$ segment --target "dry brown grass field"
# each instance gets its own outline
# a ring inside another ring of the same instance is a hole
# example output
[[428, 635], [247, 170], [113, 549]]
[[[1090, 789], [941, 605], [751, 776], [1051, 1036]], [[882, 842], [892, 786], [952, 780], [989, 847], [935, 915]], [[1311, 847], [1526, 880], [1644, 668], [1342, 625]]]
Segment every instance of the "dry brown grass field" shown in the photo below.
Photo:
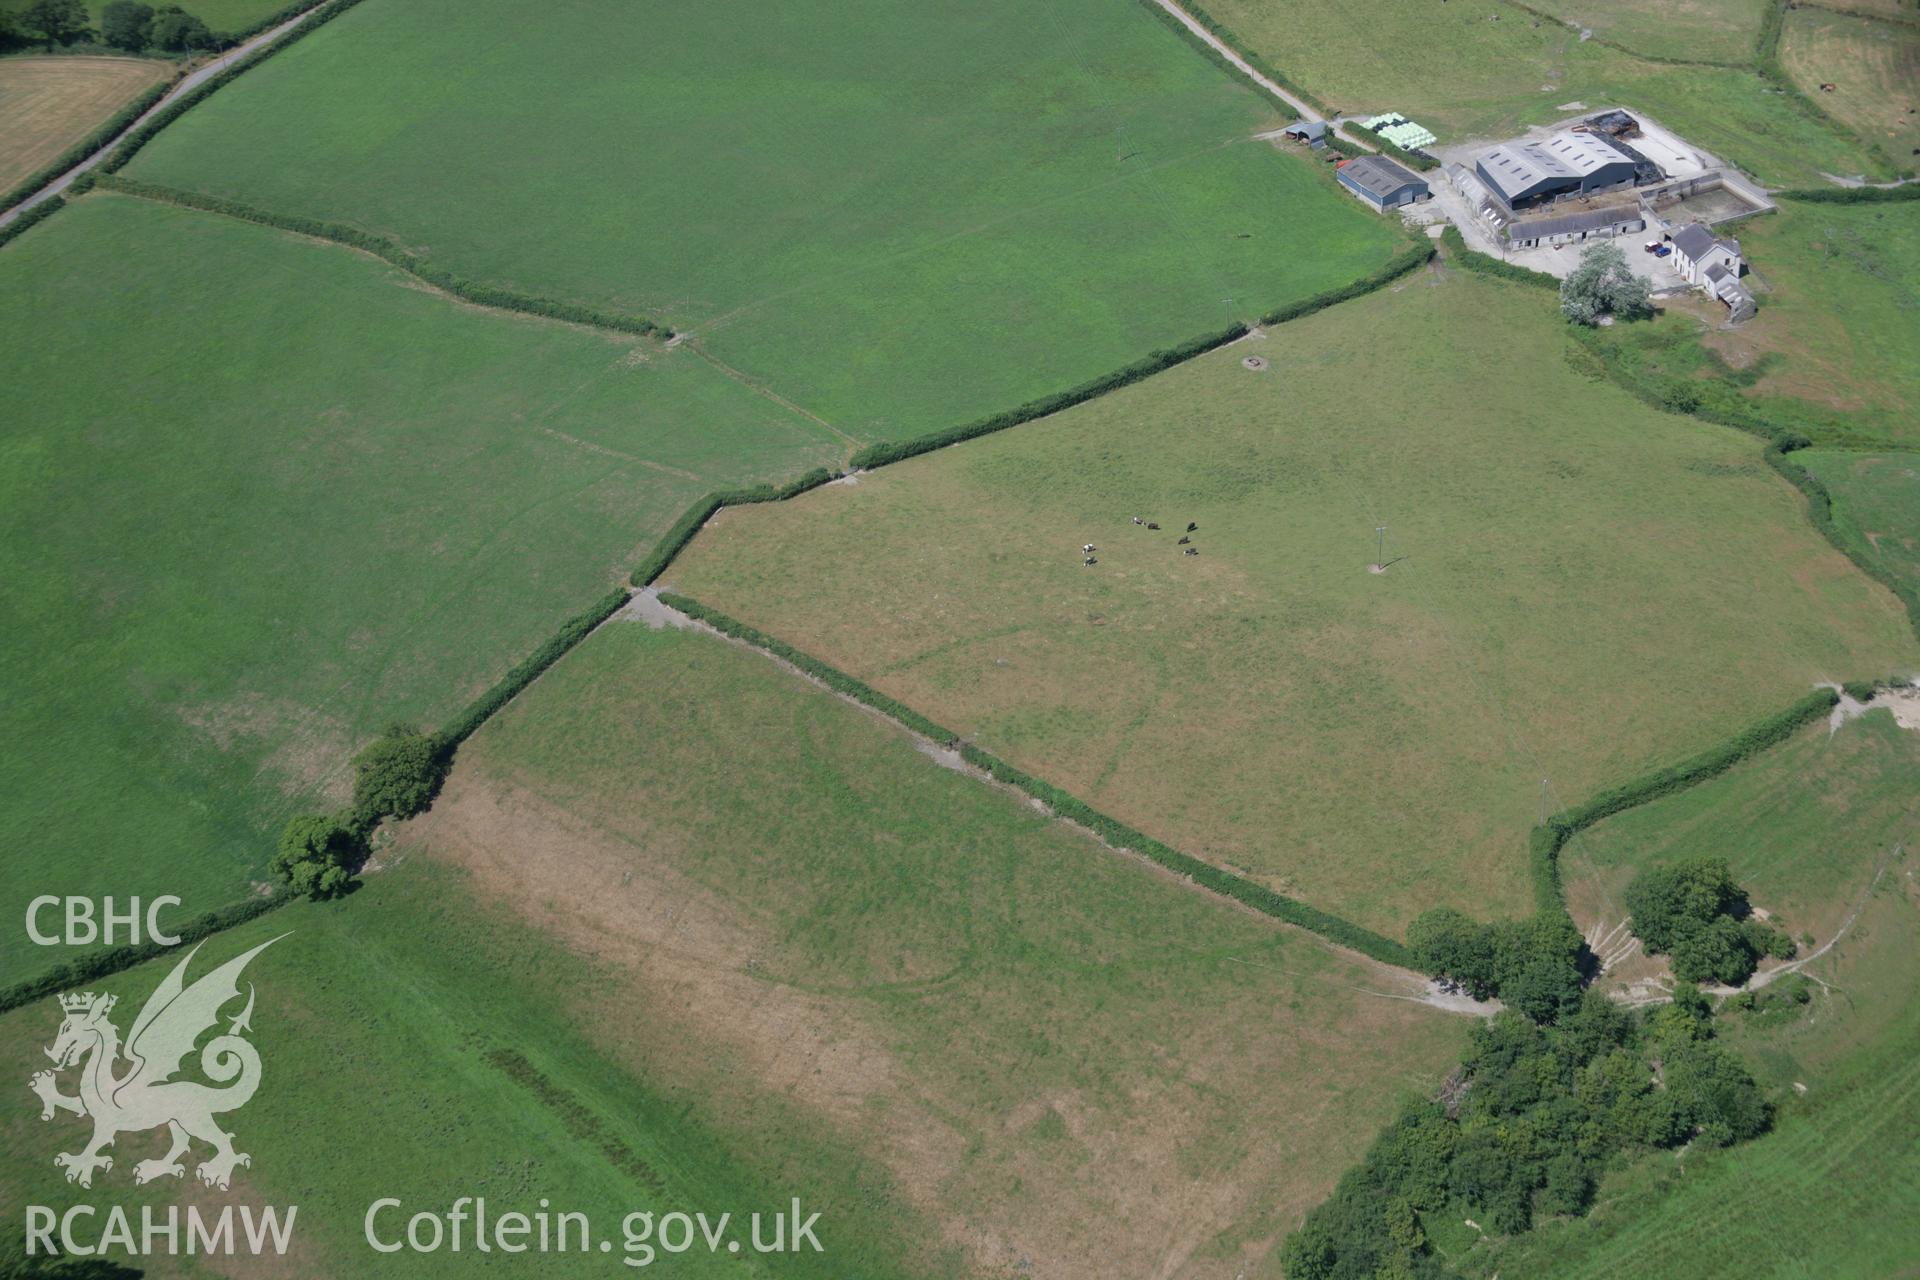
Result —
[[157, 60], [110, 57], [23, 57], [0, 59], [0, 173], [0, 190], [8, 190], [80, 141], [127, 102], [172, 72], [171, 65]]
[[[1920, 658], [1900, 607], [1812, 530], [1799, 495], [1764, 467], [1754, 438], [1656, 412], [1574, 370], [1550, 298], [1433, 269], [1394, 288], [1233, 346], [1052, 419], [863, 475], [784, 505], [724, 511], [666, 574], [666, 584], [857, 675], [991, 751], [1159, 839], [1390, 934], [1427, 906], [1449, 904], [1483, 917], [1529, 910], [1524, 833], [1538, 820], [1543, 777], [1556, 807], [1716, 743], [1827, 680], [1885, 675]], [[1381, 524], [1392, 568], [1368, 574]], [[1196, 557], [1175, 545], [1190, 521]]]
[[798, 1108], [835, 1145], [858, 1149], [936, 1230], [920, 1247], [961, 1251], [970, 1274], [1215, 1276], [1277, 1273], [1276, 1243], [1330, 1187], [1404, 1095], [1430, 1090], [1457, 1058], [1463, 1021], [1417, 1002], [1420, 981], [1243, 910], [1072, 831], [1010, 793], [936, 764], [899, 728], [816, 687], [760, 653], [705, 633], [613, 621], [468, 742], [442, 799], [406, 828], [398, 856], [458, 867], [482, 897], [501, 903], [625, 980], [568, 998], [613, 1061], [658, 1088], [694, 1099], [749, 1141], [771, 1103]]
[[[1824, 110], [1885, 151], [1897, 166], [1911, 170], [1920, 160], [1914, 153], [1920, 146], [1920, 22], [1880, 20], [1814, 8], [1796, 8], [1787, 15], [1780, 52], [1781, 61], [1798, 86]], [[1822, 91], [1822, 84], [1833, 84], [1832, 91]]]

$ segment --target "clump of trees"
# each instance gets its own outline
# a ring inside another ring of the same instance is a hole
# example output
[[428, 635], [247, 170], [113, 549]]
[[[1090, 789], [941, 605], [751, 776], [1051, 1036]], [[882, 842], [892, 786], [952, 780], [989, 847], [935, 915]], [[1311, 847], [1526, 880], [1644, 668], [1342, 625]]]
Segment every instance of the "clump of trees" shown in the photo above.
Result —
[[1560, 284], [1562, 314], [1575, 323], [1592, 326], [1608, 315], [1623, 319], [1643, 318], [1652, 314], [1648, 280], [1632, 272], [1623, 251], [1614, 243], [1601, 243], [1586, 250], [1577, 266]]
[[1695, 987], [1681, 983], [1671, 1004], [1639, 1017], [1588, 991], [1551, 1026], [1507, 1010], [1474, 1031], [1467, 1059], [1437, 1100], [1409, 1105], [1284, 1245], [1283, 1261], [1289, 1280], [1375, 1280], [1379, 1277], [1447, 1277], [1451, 1274], [1427, 1243], [1423, 1215], [1471, 1216], [1490, 1232], [1516, 1235], [1543, 1218], [1584, 1215], [1605, 1166], [1623, 1152], [1695, 1144], [1723, 1145], [1758, 1135], [1770, 1124], [1771, 1108], [1738, 1059], [1714, 1040], [1711, 1009]]
[[362, 842], [348, 825], [333, 815], [301, 814], [290, 819], [282, 833], [270, 868], [294, 893], [320, 900], [345, 893], [363, 856]]
[[48, 48], [75, 43], [91, 32], [90, 18], [84, 0], [36, 0], [20, 12], [14, 20], [15, 34], [30, 39], [39, 38]]
[[355, 775], [352, 816], [355, 824], [369, 830], [385, 817], [408, 818], [428, 808], [447, 773], [447, 755], [437, 737], [422, 732], [408, 725], [395, 723], [354, 759]]
[[101, 8], [97, 30], [83, 0], [36, 0], [20, 12], [0, 11], [0, 43], [37, 40], [50, 49], [95, 39], [111, 48], [130, 53], [154, 51], [177, 54], [213, 50], [226, 42], [200, 19], [178, 5], [168, 4], [156, 7], [132, 0], [111, 0]]
[[1667, 954], [1675, 977], [1688, 982], [1716, 981], [1734, 987], [1748, 980], [1762, 957], [1791, 958], [1798, 950], [1791, 936], [1754, 917], [1745, 892], [1733, 879], [1726, 863], [1720, 859], [1700, 858], [1642, 871], [1629, 886], [1624, 897], [1632, 929], [1648, 955]]
[[101, 9], [100, 34], [105, 43], [129, 52], [152, 50], [180, 53], [216, 48], [220, 42], [203, 21], [177, 5], [163, 5], [155, 8], [135, 0], [112, 0]]
[[282, 834], [271, 868], [294, 892], [318, 899], [338, 896], [351, 888], [353, 875], [365, 860], [368, 838], [383, 819], [412, 817], [429, 807], [447, 773], [450, 753], [441, 738], [404, 724], [393, 724], [354, 758], [355, 776], [352, 805], [344, 815], [301, 814], [290, 819]]
[[1561, 911], [1541, 913], [1529, 919], [1480, 923], [1451, 908], [1435, 908], [1414, 919], [1408, 931], [1408, 945], [1420, 965], [1432, 976], [1457, 982], [1478, 1000], [1496, 997], [1536, 1022], [1551, 1023], [1579, 1003], [1582, 988], [1581, 955], [1584, 940], [1569, 916]]

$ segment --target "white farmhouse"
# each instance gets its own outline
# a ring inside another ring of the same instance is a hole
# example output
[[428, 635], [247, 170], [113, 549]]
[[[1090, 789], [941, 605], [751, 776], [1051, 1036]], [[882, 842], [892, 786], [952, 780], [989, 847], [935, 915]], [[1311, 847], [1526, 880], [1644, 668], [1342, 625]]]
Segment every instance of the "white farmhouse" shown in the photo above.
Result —
[[1692, 223], [1672, 234], [1674, 268], [1682, 278], [1728, 306], [1733, 320], [1737, 322], [1751, 317], [1757, 309], [1753, 298], [1740, 282], [1743, 263], [1738, 240], [1719, 238], [1705, 225]]

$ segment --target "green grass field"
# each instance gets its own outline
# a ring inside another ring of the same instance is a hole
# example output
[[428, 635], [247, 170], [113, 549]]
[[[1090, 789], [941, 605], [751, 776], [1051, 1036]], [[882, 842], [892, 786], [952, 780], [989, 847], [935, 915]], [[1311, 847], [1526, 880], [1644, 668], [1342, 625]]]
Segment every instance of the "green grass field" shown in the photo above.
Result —
[[[1219, 352], [1041, 423], [929, 455], [778, 507], [723, 512], [663, 581], [855, 674], [1019, 766], [1187, 852], [1241, 869], [1315, 905], [1394, 932], [1423, 907], [1446, 903], [1485, 916], [1528, 911], [1524, 832], [1537, 820], [1543, 776], [1559, 806], [1713, 744], [1829, 679], [1882, 675], [1917, 655], [1903, 612], [1812, 530], [1798, 494], [1764, 468], [1753, 438], [1654, 412], [1571, 369], [1550, 298], [1443, 269]], [[1383, 523], [1390, 571], [1367, 573]], [[1173, 541], [1192, 520], [1199, 557], [1183, 557]], [[1082, 567], [1079, 546], [1099, 546], [1097, 566]], [[1157, 535], [1129, 523], [1137, 514], [1165, 525]]]
[[1815, 436], [1863, 436], [1870, 439], [1920, 442], [1913, 405], [1920, 402], [1920, 353], [1913, 343], [1887, 340], [1912, 328], [1920, 300], [1920, 206], [1806, 204], [1787, 201], [1776, 214], [1735, 224], [1745, 257], [1764, 286], [1759, 317], [1741, 328], [1709, 337], [1707, 344], [1741, 367], [1768, 361], [1749, 393], [1760, 398], [1782, 396], [1807, 401], [1836, 413], [1838, 427]]
[[[431, 725], [447, 717], [617, 581], [698, 494], [747, 479], [782, 476], [844, 456], [844, 443], [722, 376], [689, 352], [455, 304], [365, 256], [246, 224], [115, 196], [92, 195], [0, 252], [0, 337], [12, 369], [0, 451], [1, 664], [8, 672], [0, 732], [17, 745], [0, 768], [0, 843], [14, 851], [0, 912], [18, 923], [27, 898], [42, 893], [179, 894], [192, 915], [243, 897], [289, 810], [341, 795], [349, 753], [396, 716]], [[0, 966], [15, 978], [54, 959], [15, 928], [0, 934]]]
[[1920, 824], [1920, 734], [1898, 727], [1890, 713], [1879, 709], [1833, 731], [1823, 722], [1722, 778], [1614, 816], [1578, 837], [1562, 855], [1562, 877], [1577, 918], [1590, 935], [1622, 920], [1621, 894], [1637, 871], [1702, 855], [1724, 859], [1756, 905], [1774, 914], [1796, 939], [1810, 931], [1819, 945], [1832, 939], [1888, 852]]
[[1875, 560], [1920, 590], [1920, 455], [1909, 453], [1855, 453], [1813, 449], [1795, 453], [1794, 460], [1825, 483], [1832, 497], [1835, 518], [1845, 538], [1858, 552]]
[[[1920, 1004], [1920, 889], [1916, 888], [1914, 845], [1920, 826], [1914, 804], [1915, 738], [1878, 713], [1846, 728], [1828, 749], [1805, 737], [1677, 798], [1611, 819], [1584, 838], [1602, 844], [1621, 822], [1674, 850], [1723, 853], [1762, 884], [1801, 884], [1814, 893], [1819, 869], [1843, 870], [1858, 890], [1864, 861], [1902, 842], [1907, 854], [1892, 861], [1846, 936], [1805, 971], [1821, 981], [1807, 1013], [1781, 1027], [1723, 1012], [1719, 1025], [1780, 1107], [1773, 1132], [1731, 1150], [1640, 1160], [1601, 1185], [1591, 1218], [1546, 1224], [1492, 1252], [1461, 1259], [1475, 1275], [1537, 1276], [1554, 1280], [1621, 1280], [1649, 1275], [1780, 1280], [1822, 1277], [1868, 1280], [1912, 1274], [1915, 1222], [1920, 1216]], [[1795, 766], [1806, 764], [1856, 802], [1809, 796]], [[1811, 865], [1795, 869], [1780, 855], [1798, 840]], [[1830, 768], [1823, 753], [1847, 753], [1852, 770]], [[1652, 827], [1662, 817], [1675, 817], [1678, 827], [1659, 835]]]
[[132, 163], [130, 176], [382, 231], [469, 277], [651, 315], [690, 330], [697, 344], [857, 437], [914, 436], [1076, 384], [1172, 344], [1365, 275], [1402, 243], [1308, 162], [1250, 138], [1279, 121], [1272, 104], [1210, 62], [1141, 5], [1123, 0], [1064, 0], [1039, 10], [1010, 3], [904, 7], [873, 2], [821, 8], [668, 6], [643, 14], [612, 0], [555, 7], [519, 0], [366, 3], [245, 77], [173, 125]]
[[1354, 959], [1089, 841], [1010, 794], [936, 765], [901, 730], [809, 684], [759, 653], [703, 633], [616, 620], [592, 637], [470, 741], [441, 801], [402, 831], [402, 855], [462, 867], [488, 899], [515, 904], [530, 924], [629, 976], [637, 996], [610, 1002], [595, 990], [563, 1001], [645, 1079], [726, 1115], [740, 1133], [754, 1133], [771, 1094], [810, 1114], [821, 1137], [893, 1183], [929, 1227], [921, 1242], [959, 1242], [969, 1275], [1027, 1270], [1049, 1275], [1276, 1273], [1269, 1253], [1408, 1091], [1428, 1089], [1457, 1060], [1463, 1022], [1400, 998], [1419, 987], [1409, 974]]
[[[363, 1243], [362, 1221], [374, 1199], [397, 1196], [404, 1208], [379, 1220], [383, 1236], [398, 1236], [411, 1212], [444, 1211], [460, 1196], [485, 1196], [491, 1213], [534, 1212], [541, 1202], [589, 1214], [597, 1238], [612, 1237], [616, 1252], [519, 1258], [544, 1274], [603, 1276], [623, 1273], [621, 1223], [630, 1211], [734, 1213], [744, 1237], [748, 1212], [784, 1207], [793, 1194], [824, 1215], [819, 1235], [829, 1252], [772, 1259], [707, 1258], [704, 1250], [654, 1259], [673, 1274], [871, 1277], [962, 1275], [879, 1168], [822, 1132], [812, 1118], [775, 1095], [757, 1098], [751, 1134], [724, 1130], [732, 1119], [706, 1100], [636, 1070], [609, 1050], [606, 1023], [649, 1018], [648, 994], [617, 973], [583, 960], [474, 894], [459, 872], [419, 862], [381, 872], [345, 903], [292, 906], [207, 942], [190, 977], [274, 935], [292, 931], [245, 971], [258, 992], [251, 1039], [263, 1058], [262, 1086], [250, 1104], [221, 1118], [254, 1163], [237, 1174], [231, 1194], [203, 1190], [193, 1176], [134, 1187], [132, 1165], [165, 1149], [163, 1133], [123, 1134], [112, 1149], [115, 1164], [87, 1190], [67, 1184], [52, 1155], [80, 1149], [88, 1130], [67, 1114], [43, 1123], [24, 1081], [42, 1068], [61, 1016], [52, 996], [0, 1018], [0, 1060], [18, 1096], [1, 1121], [0, 1201], [18, 1223], [23, 1205], [124, 1204], [137, 1218], [140, 1203], [298, 1205], [293, 1248], [284, 1262], [236, 1258], [214, 1269], [164, 1257], [135, 1261], [151, 1275], [469, 1276], [484, 1260], [472, 1251], [381, 1255]], [[178, 954], [90, 986], [122, 997], [114, 1018], [122, 1033]], [[519, 1079], [494, 1055], [518, 1053], [542, 1079]], [[0, 1245], [0, 1267], [23, 1246], [16, 1227]]]
[[[1400, 110], [1433, 128], [1443, 146], [1475, 139], [1496, 140], [1524, 127], [1573, 115], [1562, 104], [1618, 105], [1646, 113], [1700, 146], [1775, 185], [1820, 185], [1820, 170], [1892, 177], [1886, 166], [1838, 128], [1779, 93], [1746, 66], [1672, 65], [1579, 39], [1577, 31], [1500, 2], [1438, 6], [1426, 0], [1370, 0], [1362, 6], [1319, 0], [1281, 6], [1262, 0], [1207, 0], [1203, 7], [1248, 47], [1308, 91], [1345, 113]], [[1675, 6], [1623, 0], [1583, 6], [1564, 0], [1565, 17], [1607, 25], [1588, 9], [1607, 12], [1625, 25], [1612, 37], [1647, 55], [1670, 59], [1751, 62], [1758, 7], [1752, 0], [1705, 0], [1681, 9], [1680, 21], [1668, 27]], [[1698, 34], [1708, 27], [1716, 34], [1702, 42]]]

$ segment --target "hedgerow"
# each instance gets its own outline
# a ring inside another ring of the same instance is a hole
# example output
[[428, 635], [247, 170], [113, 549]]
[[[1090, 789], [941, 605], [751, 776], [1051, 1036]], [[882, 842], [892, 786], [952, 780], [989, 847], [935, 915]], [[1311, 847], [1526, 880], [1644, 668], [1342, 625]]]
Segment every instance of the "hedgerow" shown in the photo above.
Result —
[[649, 319], [531, 295], [468, 279], [429, 263], [390, 238], [347, 225], [264, 210], [236, 200], [175, 189], [110, 173], [100, 175], [96, 184], [103, 189], [213, 213], [331, 241], [369, 253], [433, 286], [473, 304], [638, 335], [671, 336]]
[[877, 442], [855, 453], [850, 465], [860, 468], [878, 467], [1044, 417], [1138, 381], [1243, 337], [1249, 331], [1245, 325], [1237, 323], [1223, 330], [1194, 339], [1165, 350], [1158, 350], [1120, 369], [1070, 389], [1043, 397], [988, 417], [909, 440]]
[[1610, 816], [1691, 787], [1720, 774], [1751, 757], [1790, 738], [1797, 730], [1827, 714], [1839, 699], [1834, 689], [1820, 688], [1718, 746], [1614, 788], [1599, 793], [1580, 806], [1549, 818], [1548, 823], [1533, 829], [1530, 839], [1531, 866], [1537, 905], [1541, 911], [1565, 909], [1558, 869], [1558, 855], [1570, 837]]
[[169, 80], [155, 85], [111, 116], [84, 139], [72, 146], [0, 197], [0, 210], [10, 209], [66, 172], [106, 147], [124, 130], [172, 90], [174, 81]]
[[1846, 204], [1913, 201], [1920, 200], [1920, 183], [1909, 182], [1893, 187], [1877, 187], [1867, 186], [1847, 188], [1787, 189], [1772, 193], [1773, 199], [1813, 203]]
[[609, 592], [586, 610], [565, 622], [555, 634], [476, 699], [437, 733], [441, 753], [448, 756], [489, 718], [628, 601], [630, 594], [622, 588]]
[[1260, 319], [1261, 325], [1274, 325], [1302, 318], [1337, 304], [1377, 290], [1430, 261], [1435, 254], [1431, 244], [1423, 235], [1418, 244], [1412, 245], [1374, 272], [1337, 289], [1325, 291], [1297, 301], [1265, 314]]
[[1449, 261], [1477, 273], [1533, 286], [1558, 293], [1560, 286], [1560, 280], [1550, 274], [1515, 265], [1469, 247], [1458, 227], [1449, 222], [1441, 237]]
[[744, 505], [787, 500], [834, 480], [834, 473], [824, 468], [816, 468], [784, 486], [763, 485], [711, 493], [696, 501], [655, 545], [652, 551], [632, 572], [630, 579], [635, 587], [650, 585], [672, 562], [691, 539], [717, 511], [727, 506]]
[[663, 591], [659, 597], [662, 603], [702, 622], [726, 635], [775, 655], [828, 687], [884, 714], [943, 746], [950, 746], [958, 739], [956, 734], [860, 680], [781, 641], [690, 598]]
[[[145, 943], [111, 948], [84, 954], [0, 991], [0, 1013], [15, 1009], [36, 999], [127, 970], [170, 951], [173, 947], [150, 941]], [[255, 897], [214, 910], [173, 928], [180, 945], [190, 944], [264, 915], [291, 900], [291, 896], [282, 894], [269, 897]]]
[[0, 247], [5, 245], [65, 206], [66, 202], [62, 197], [55, 195], [23, 211], [10, 222], [0, 227]]
[[660, 601], [724, 633], [776, 655], [833, 689], [886, 714], [917, 733], [943, 745], [956, 745], [964, 761], [1047, 805], [1055, 814], [1086, 828], [1111, 845], [1133, 851], [1220, 894], [1387, 963], [1411, 968], [1412, 955], [1399, 943], [1176, 850], [1096, 810], [1063, 790], [1041, 781], [972, 744], [958, 741], [959, 736], [852, 676], [724, 614], [687, 597], [663, 591]]

